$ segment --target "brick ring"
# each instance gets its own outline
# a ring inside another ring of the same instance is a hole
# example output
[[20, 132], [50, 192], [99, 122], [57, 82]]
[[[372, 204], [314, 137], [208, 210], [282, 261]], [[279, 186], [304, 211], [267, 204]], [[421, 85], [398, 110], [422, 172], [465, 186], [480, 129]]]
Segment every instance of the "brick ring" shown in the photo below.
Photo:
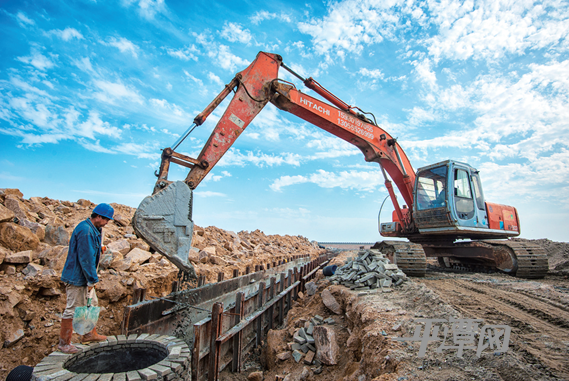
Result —
[[106, 341], [86, 345], [74, 344], [81, 350], [76, 354], [67, 354], [57, 351], [50, 354], [34, 367], [32, 381], [133, 381], [150, 380], [155, 381], [190, 380], [190, 350], [184, 341], [172, 336], [141, 334], [132, 334], [127, 337], [123, 335], [113, 336], [108, 336]]

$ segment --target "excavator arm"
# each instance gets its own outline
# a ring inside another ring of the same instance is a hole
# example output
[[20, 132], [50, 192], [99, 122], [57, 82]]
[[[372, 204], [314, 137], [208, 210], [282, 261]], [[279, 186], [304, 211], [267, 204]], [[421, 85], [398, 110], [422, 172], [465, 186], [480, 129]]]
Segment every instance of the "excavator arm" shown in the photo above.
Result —
[[[403, 230], [409, 231], [415, 229], [407, 209], [400, 209], [387, 173], [393, 180], [407, 205], [413, 205], [413, 187], [415, 180], [415, 173], [407, 157], [395, 139], [357, 109], [346, 104], [311, 78], [304, 79], [286, 66], [279, 55], [260, 52], [252, 63], [244, 70], [238, 73], [219, 95], [194, 120], [194, 124], [189, 131], [202, 124], [213, 111], [232, 91], [236, 92], [197, 158], [191, 158], [174, 151], [187, 134], [183, 136], [174, 146], [163, 150], [161, 164], [153, 195], [145, 198], [137, 210], [133, 222], [135, 230], [156, 250], [167, 257], [181, 269], [195, 276], [193, 268], [187, 259], [190, 248], [193, 229], [192, 212], [192, 190], [196, 188], [268, 102], [358, 147], [368, 162], [377, 162], [380, 166], [390, 195]], [[301, 92], [292, 84], [278, 79], [278, 72], [281, 66], [303, 81], [306, 86], [316, 92], [331, 104], [320, 100]], [[167, 179], [170, 161], [191, 169], [184, 181], [172, 182]]]

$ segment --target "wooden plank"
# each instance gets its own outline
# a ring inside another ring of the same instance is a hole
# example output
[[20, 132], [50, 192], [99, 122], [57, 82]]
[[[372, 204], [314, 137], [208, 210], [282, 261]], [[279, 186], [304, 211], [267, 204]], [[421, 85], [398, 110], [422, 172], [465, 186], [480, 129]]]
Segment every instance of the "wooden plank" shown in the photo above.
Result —
[[263, 308], [250, 315], [246, 317], [238, 324], [218, 337], [217, 342], [220, 343], [225, 343], [241, 330], [250, 324], [254, 321], [266, 311], [270, 311], [273, 306], [281, 299], [285, 297], [287, 293], [291, 291], [294, 287], [298, 286], [299, 282], [295, 282], [292, 286], [286, 289], [264, 305]]
[[219, 358], [219, 353], [217, 343], [217, 339], [220, 334], [221, 322], [221, 318], [223, 311], [223, 304], [219, 302], [213, 303], [211, 320], [212, 319], [210, 343], [209, 363], [208, 372], [208, 381], [217, 381], [219, 369], [218, 370]]
[[[285, 299], [284, 297], [280, 299], [279, 304], [279, 316], [278, 318], [279, 326], [283, 324], [284, 318], [284, 305]], [[284, 272], [280, 274], [280, 285], [279, 290], [282, 294], [282, 292], [285, 288], [285, 274]]]
[[[260, 348], [263, 338], [263, 314], [262, 312], [258, 318], [257, 317], [256, 324], [256, 346]], [[260, 281], [259, 288], [257, 299], [257, 310], [261, 310], [264, 303], [264, 297], [265, 283]]]
[[[233, 353], [232, 368], [232, 372], [241, 372], [241, 359], [242, 337], [242, 331], [238, 332], [240, 333], [233, 337]], [[240, 322], [244, 315], [244, 294], [240, 291], [236, 296], [235, 306], [234, 325], [236, 325]]]

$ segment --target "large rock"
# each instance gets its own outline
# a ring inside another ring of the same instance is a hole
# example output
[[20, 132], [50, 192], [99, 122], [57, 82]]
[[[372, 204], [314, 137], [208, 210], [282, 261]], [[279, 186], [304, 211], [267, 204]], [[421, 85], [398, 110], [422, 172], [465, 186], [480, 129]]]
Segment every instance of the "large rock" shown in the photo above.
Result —
[[43, 251], [39, 255], [40, 262], [46, 267], [54, 270], [58, 272], [62, 271], [66, 260], [69, 246], [61, 246], [50, 247]]
[[111, 278], [103, 279], [98, 283], [96, 288], [99, 299], [107, 299], [111, 302], [116, 302], [126, 296], [127, 296], [127, 289], [120, 281], [121, 277], [113, 277]]
[[0, 316], [7, 316], [11, 317], [15, 316], [14, 307], [23, 299], [18, 291], [14, 290], [10, 287], [0, 287]]
[[109, 243], [110, 244], [106, 245], [108, 249], [113, 250], [111, 251], [119, 252], [123, 255], [126, 255], [131, 249], [131, 245], [129, 241], [125, 239], [122, 239], [117, 241]]
[[45, 235], [44, 242], [54, 245], [68, 245], [69, 243], [70, 236], [63, 226], [55, 226], [48, 224], [45, 229]]
[[321, 294], [322, 300], [325, 306], [333, 312], [338, 315], [342, 314], [342, 310], [341, 307], [334, 297], [328, 289], [325, 289]]
[[129, 226], [131, 222], [131, 220], [123, 215], [118, 213], [117, 213], [113, 216], [114, 222], [118, 225], [124, 227]]
[[135, 240], [131, 239], [129, 241], [131, 249], [138, 248], [146, 251], [150, 251], [150, 246], [142, 240], [138, 239]]
[[11, 188], [0, 188], [0, 192], [1, 190], [3, 194], [7, 196], [8, 195], [13, 195], [19, 197], [19, 198], [23, 198], [23, 194], [19, 189]]
[[334, 330], [329, 327], [325, 326], [316, 326], [314, 329], [313, 336], [315, 340], [315, 344], [317, 351], [317, 359], [324, 364], [329, 365], [336, 365], [338, 360], [339, 348], [337, 343], [335, 334]]
[[27, 251], [23, 251], [9, 254], [4, 258], [4, 262], [6, 263], [17, 264], [27, 264], [31, 262], [33, 258], [32, 257], [33, 255], [32, 250], [25, 250]]
[[0, 223], [0, 244], [13, 251], [17, 251], [32, 250], [36, 249], [40, 242], [38, 238], [30, 229], [11, 222]]
[[128, 253], [125, 258], [130, 260], [132, 264], [141, 264], [145, 262], [150, 259], [152, 255], [150, 252], [142, 250], [138, 248], [135, 248]]
[[3, 222], [8, 222], [12, 221], [15, 216], [14, 212], [11, 210], [5, 207], [4, 205], [0, 204], [0, 223]]
[[1, 246], [0, 247], [0, 264], [2, 264], [6, 256], [11, 253], [10, 251]]
[[8, 195], [5, 199], [4, 203], [5, 207], [12, 211], [17, 218], [21, 221], [29, 219], [28, 218], [25, 209], [22, 204], [16, 196], [12, 195]]

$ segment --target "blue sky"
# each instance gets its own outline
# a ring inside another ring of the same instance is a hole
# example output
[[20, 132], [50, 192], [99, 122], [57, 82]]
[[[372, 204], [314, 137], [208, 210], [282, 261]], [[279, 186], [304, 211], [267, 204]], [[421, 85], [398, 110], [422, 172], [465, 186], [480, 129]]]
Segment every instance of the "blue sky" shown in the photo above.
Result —
[[[569, 241], [567, 222], [569, 215], [569, 4], [565, 1], [390, 1], [294, 2], [131, 0], [108, 1], [0, 1], [0, 187], [20, 188], [26, 197], [41, 196], [74, 201], [82, 197], [97, 202], [117, 202], [135, 207], [153, 189], [161, 148], [171, 146], [235, 73], [245, 68], [260, 51], [279, 53], [287, 65], [306, 77], [311, 76], [349, 104], [374, 113], [381, 126], [398, 139], [415, 168], [451, 158], [466, 162], [480, 170], [487, 201], [516, 206], [521, 216], [522, 237]], [[379, 241], [377, 229], [378, 209], [387, 194], [378, 165], [365, 162], [359, 149], [299, 119], [268, 105], [195, 191], [194, 223], [236, 231], [261, 229], [267, 234], [298, 234], [320, 241]], [[223, 110], [223, 105], [177, 149], [196, 158]], [[170, 179], [184, 179], [187, 170], [173, 164]], [[392, 208], [388, 201], [380, 217], [390, 221]], [[304, 86], [282, 69], [280, 77]]]

